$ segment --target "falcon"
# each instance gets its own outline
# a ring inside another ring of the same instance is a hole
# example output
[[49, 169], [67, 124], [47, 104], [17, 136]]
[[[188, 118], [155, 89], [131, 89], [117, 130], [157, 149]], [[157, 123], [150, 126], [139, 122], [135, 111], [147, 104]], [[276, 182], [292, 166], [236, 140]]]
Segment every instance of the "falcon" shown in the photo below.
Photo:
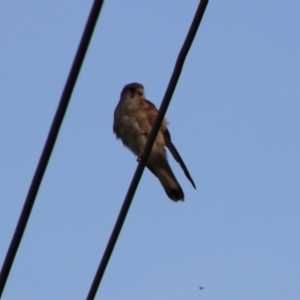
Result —
[[[136, 83], [130, 83], [125, 86], [121, 93], [119, 102], [114, 112], [114, 118], [113, 131], [118, 139], [122, 140], [123, 144], [127, 147], [140, 159], [158, 112], [154, 104], [145, 99], [144, 89], [143, 85]], [[182, 159], [172, 142], [170, 134], [167, 128], [168, 122], [164, 119], [153, 146], [149, 157], [146, 164], [147, 168], [158, 178], [169, 198], [175, 202], [184, 200], [184, 194], [168, 162], [165, 147], [167, 147], [175, 159], [180, 165], [193, 187], [196, 189], [194, 182], [189, 173], [189, 172]]]

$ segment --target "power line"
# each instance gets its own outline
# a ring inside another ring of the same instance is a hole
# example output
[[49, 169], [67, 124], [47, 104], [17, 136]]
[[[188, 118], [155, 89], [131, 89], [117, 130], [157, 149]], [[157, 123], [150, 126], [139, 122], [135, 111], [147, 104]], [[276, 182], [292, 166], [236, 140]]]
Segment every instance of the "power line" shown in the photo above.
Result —
[[202, 0], [200, 2], [193, 20], [188, 33], [178, 57], [174, 69], [157, 116], [143, 152], [142, 156], [132, 180], [115, 225], [106, 248], [87, 297], [87, 300], [92, 300], [94, 299], [113, 250], [116, 243], [124, 222], [129, 209], [136, 190], [143, 172], [157, 134], [159, 130], [164, 117], [167, 110], [183, 67], [185, 59], [191, 46], [201, 21], [208, 3], [208, 0]]
[[77, 79], [86, 53], [103, 3], [103, 0], [94, 0], [84, 31], [67, 80], [55, 115], [42, 153], [32, 181], [19, 219], [12, 239], [1, 270], [0, 279], [0, 298], [3, 291], [13, 263], [16, 254], [26, 227], [31, 212], [42, 180], [52, 152], [64, 117]]

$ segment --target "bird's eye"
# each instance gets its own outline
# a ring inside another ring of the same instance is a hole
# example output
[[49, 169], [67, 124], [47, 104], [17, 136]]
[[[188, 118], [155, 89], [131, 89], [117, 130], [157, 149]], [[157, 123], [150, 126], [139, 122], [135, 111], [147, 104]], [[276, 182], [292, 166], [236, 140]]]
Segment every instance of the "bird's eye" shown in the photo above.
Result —
[[138, 95], [143, 96], [143, 92], [138, 90], [139, 91], [136, 91]]

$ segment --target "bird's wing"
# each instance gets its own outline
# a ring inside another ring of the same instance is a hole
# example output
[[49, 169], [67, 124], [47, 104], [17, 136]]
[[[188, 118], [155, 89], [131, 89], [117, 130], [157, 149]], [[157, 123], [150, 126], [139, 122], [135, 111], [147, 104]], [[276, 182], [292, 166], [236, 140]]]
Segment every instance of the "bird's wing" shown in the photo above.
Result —
[[153, 125], [157, 115], [158, 111], [154, 104], [148, 100], [145, 99], [143, 102], [144, 104], [144, 108], [146, 112], [149, 123], [150, 123], [152, 127]]
[[[163, 121], [162, 130], [165, 141], [167, 147], [173, 156], [175, 160], [179, 163], [184, 172], [186, 176], [189, 180], [194, 188], [196, 189], [195, 183], [194, 182], [191, 176], [180, 155], [175, 147], [172, 142], [170, 134], [166, 126], [167, 126], [167, 121], [165, 120]], [[149, 101], [145, 99], [145, 109], [147, 110], [147, 114], [150, 124], [153, 126], [156, 117], [158, 112], [154, 104]]]
[[171, 137], [169, 132], [167, 128], [166, 129], [164, 132], [164, 137], [166, 144], [167, 147], [172, 154], [174, 158], [180, 165], [184, 172], [186, 176], [189, 180], [194, 188], [196, 189], [195, 183], [194, 182], [190, 174], [181, 157], [171, 140]]

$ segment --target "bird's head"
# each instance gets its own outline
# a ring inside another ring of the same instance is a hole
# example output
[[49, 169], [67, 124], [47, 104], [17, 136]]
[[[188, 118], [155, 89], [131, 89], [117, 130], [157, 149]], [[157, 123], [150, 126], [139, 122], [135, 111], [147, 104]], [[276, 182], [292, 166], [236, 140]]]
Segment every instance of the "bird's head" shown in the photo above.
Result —
[[143, 98], [145, 97], [144, 90], [144, 86], [138, 83], [131, 83], [126, 85], [125, 85], [121, 93], [121, 98], [126, 97], [128, 97], [128, 94], [132, 99], [136, 93], [139, 97]]

